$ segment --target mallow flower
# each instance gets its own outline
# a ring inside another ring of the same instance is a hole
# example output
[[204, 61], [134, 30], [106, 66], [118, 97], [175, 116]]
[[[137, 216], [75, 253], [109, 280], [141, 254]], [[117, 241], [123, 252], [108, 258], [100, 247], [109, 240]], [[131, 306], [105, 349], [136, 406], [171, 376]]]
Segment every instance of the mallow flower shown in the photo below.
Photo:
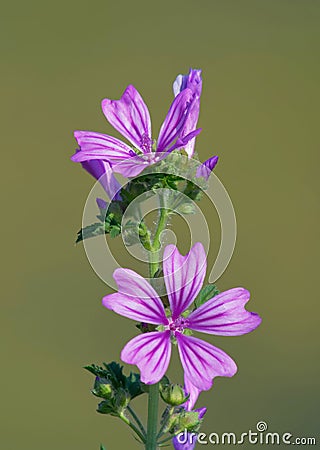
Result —
[[[188, 120], [186, 121], [181, 133], [181, 136], [187, 136], [192, 130], [196, 128], [199, 116], [200, 108], [200, 98], [202, 90], [202, 83], [201, 70], [195, 69], [190, 69], [188, 75], [178, 75], [173, 84], [173, 90], [175, 97], [185, 89], [191, 89], [194, 95], [194, 100], [190, 109]], [[218, 161], [218, 156], [213, 156], [204, 162], [197, 170], [197, 177], [203, 177], [208, 179], [212, 170], [213, 170]], [[193, 156], [196, 137], [193, 137], [185, 146], [185, 150], [189, 158]]]
[[149, 111], [141, 96], [133, 85], [129, 85], [119, 100], [103, 99], [102, 104], [102, 110], [109, 123], [131, 143], [132, 147], [126, 143], [112, 136], [89, 131], [75, 131], [74, 135], [79, 145], [78, 151], [70, 158], [76, 162], [81, 162], [95, 160], [102, 160], [110, 163], [114, 171], [120, 173], [126, 177], [133, 177], [139, 175], [146, 167], [163, 159], [166, 155], [174, 150], [184, 148], [190, 140], [202, 131], [188, 126], [190, 133], [182, 134], [194, 105], [197, 99], [192, 89], [187, 88], [182, 90], [174, 99], [160, 130], [157, 142], [153, 140], [151, 133], [151, 121]]
[[[177, 96], [186, 89], [191, 89], [194, 96], [194, 100], [190, 109], [189, 116], [182, 129], [181, 137], [187, 136], [192, 130], [196, 129], [198, 119], [200, 110], [200, 98], [202, 89], [202, 85], [201, 70], [194, 69], [190, 69], [189, 74], [185, 75], [178, 75], [173, 84], [173, 91], [175, 96]], [[194, 136], [185, 146], [185, 150], [189, 157], [193, 157], [192, 156], [194, 152], [195, 140]]]
[[135, 337], [126, 344], [121, 353], [121, 359], [128, 364], [137, 365], [140, 370], [142, 383], [151, 384], [157, 383], [166, 373], [171, 355], [172, 340], [177, 345], [185, 377], [199, 391], [211, 389], [213, 377], [220, 376], [232, 377], [236, 372], [238, 367], [229, 355], [206, 341], [190, 335], [190, 330], [211, 334], [229, 336], [241, 335], [252, 331], [260, 324], [261, 320], [258, 314], [247, 311], [244, 307], [250, 296], [248, 291], [242, 288], [236, 288], [220, 293], [190, 313], [188, 309], [199, 294], [206, 274], [206, 255], [203, 245], [199, 242], [194, 245], [186, 256], [181, 255], [175, 245], [167, 245], [164, 250], [163, 265], [164, 278], [170, 309], [166, 310], [161, 299], [148, 281], [132, 270], [122, 268], [116, 269], [113, 276], [118, 286], [118, 292], [103, 297], [103, 306], [121, 315], [140, 322], [157, 325], [156, 331], [147, 332]]

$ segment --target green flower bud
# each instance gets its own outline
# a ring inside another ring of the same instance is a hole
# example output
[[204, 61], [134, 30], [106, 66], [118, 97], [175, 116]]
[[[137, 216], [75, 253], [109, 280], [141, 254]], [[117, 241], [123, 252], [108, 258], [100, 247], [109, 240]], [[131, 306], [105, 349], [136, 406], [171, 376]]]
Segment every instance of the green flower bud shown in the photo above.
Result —
[[180, 413], [179, 422], [179, 429], [184, 430], [186, 429], [187, 431], [192, 432], [192, 431], [196, 432], [200, 429], [201, 419], [199, 419], [199, 415], [198, 412], [188, 411], [184, 411], [181, 415]]
[[100, 402], [97, 409], [97, 412], [103, 414], [112, 414], [114, 411], [113, 404], [112, 406], [111, 402], [107, 401], [103, 400], [105, 401]]
[[113, 395], [112, 388], [112, 386], [108, 379], [99, 377], [96, 377], [94, 385], [92, 392], [95, 396], [107, 399], [111, 399]]
[[184, 390], [180, 385], [176, 384], [170, 384], [168, 385], [160, 385], [160, 395], [164, 402], [172, 406], [178, 406], [186, 402], [189, 396], [187, 395], [186, 394]]
[[121, 388], [119, 388], [116, 393], [115, 396], [115, 407], [118, 412], [120, 412], [124, 410], [128, 405], [131, 399], [130, 393]]
[[177, 211], [181, 213], [182, 214], [195, 214], [195, 207], [191, 202], [187, 202], [182, 204], [178, 207]]

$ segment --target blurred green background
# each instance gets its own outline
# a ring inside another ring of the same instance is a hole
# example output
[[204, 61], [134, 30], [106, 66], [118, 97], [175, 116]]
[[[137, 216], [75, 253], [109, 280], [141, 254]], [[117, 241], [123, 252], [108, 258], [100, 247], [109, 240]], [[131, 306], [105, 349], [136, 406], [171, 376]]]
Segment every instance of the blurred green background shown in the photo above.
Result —
[[[238, 239], [233, 259], [218, 283], [221, 290], [243, 285], [253, 293], [248, 309], [260, 312], [264, 323], [255, 333], [237, 338], [207, 338], [235, 357], [240, 371], [233, 379], [218, 378], [212, 390], [201, 395], [198, 405], [209, 407], [203, 430], [207, 432], [247, 432], [260, 420], [267, 421], [270, 431], [290, 432], [295, 436], [316, 436], [319, 430], [319, 297], [317, 288], [319, 240], [319, 39], [320, 3], [313, 0], [188, 0], [152, 2], [144, 1], [65, 1], [45, 2], [30, 0], [2, 4], [0, 33], [1, 62], [2, 230], [1, 391], [0, 448], [6, 450], [94, 450], [103, 442], [108, 450], [140, 448], [124, 425], [112, 417], [99, 416], [95, 411], [96, 401], [89, 392], [93, 378], [81, 369], [86, 363], [118, 360], [121, 347], [136, 333], [134, 323], [106, 311], [101, 305], [101, 297], [111, 291], [95, 274], [88, 263], [82, 245], [74, 246], [75, 233], [80, 227], [83, 205], [94, 180], [68, 159], [76, 147], [72, 132], [77, 129], [114, 133], [99, 109], [103, 97], [118, 98], [130, 82], [140, 90], [151, 111], [155, 134], [172, 99], [171, 85], [177, 73], [186, 73], [190, 67], [202, 68], [204, 84], [199, 125], [204, 128], [196, 143], [202, 161], [213, 154], [221, 155], [216, 173], [227, 188], [235, 207], [238, 224]], [[141, 399], [137, 408], [143, 411], [145, 399]]]

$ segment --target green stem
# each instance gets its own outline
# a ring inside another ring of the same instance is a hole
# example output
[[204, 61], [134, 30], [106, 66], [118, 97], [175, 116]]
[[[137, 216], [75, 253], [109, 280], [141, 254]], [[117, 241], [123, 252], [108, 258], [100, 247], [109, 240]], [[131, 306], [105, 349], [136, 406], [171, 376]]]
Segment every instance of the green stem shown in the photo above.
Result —
[[146, 441], [145, 437], [143, 435], [137, 427], [123, 414], [120, 414], [119, 416], [121, 420], [129, 426], [137, 435], [141, 440], [144, 444]]
[[161, 445], [173, 439], [173, 436], [170, 436], [168, 437], [167, 438], [163, 440], [158, 443], [159, 446], [163, 446]]
[[145, 450], [156, 450], [157, 446], [157, 430], [158, 414], [159, 392], [159, 383], [155, 383], [157, 384], [150, 385], [149, 389], [148, 406], [148, 415], [147, 432], [146, 443]]
[[160, 209], [160, 215], [157, 228], [155, 233], [153, 239], [150, 251], [149, 268], [150, 277], [153, 278], [158, 270], [160, 265], [158, 260], [159, 252], [161, 246], [160, 237], [162, 232], [166, 229], [167, 221], [169, 213], [169, 210], [162, 207]]
[[[157, 433], [158, 415], [159, 393], [159, 382], [153, 385], [150, 385], [149, 389], [148, 406], [148, 411], [147, 432], [145, 450], [157, 450]], [[160, 215], [157, 227], [153, 239], [150, 251], [149, 268], [150, 277], [153, 279], [160, 266], [158, 259], [161, 244], [160, 239], [161, 233], [165, 230], [169, 213], [169, 210], [165, 209], [161, 203], [160, 206]]]
[[168, 431], [164, 431], [168, 424], [169, 419], [172, 414], [174, 410], [174, 407], [171, 407], [168, 415], [167, 420], [165, 420], [160, 428], [158, 433], [157, 436], [157, 440], [160, 440], [158, 439]]
[[144, 436], [145, 438], [146, 436], [146, 432], [144, 427], [139, 418], [133, 409], [128, 405], [127, 408], [130, 413], [131, 414], [133, 418], [136, 422], [140, 430]]
[[169, 436], [169, 437], [166, 438], [161, 441], [158, 442], [159, 447], [160, 446], [165, 443], [173, 439], [173, 437], [174, 437], [181, 433], [181, 431], [179, 431], [179, 432]]

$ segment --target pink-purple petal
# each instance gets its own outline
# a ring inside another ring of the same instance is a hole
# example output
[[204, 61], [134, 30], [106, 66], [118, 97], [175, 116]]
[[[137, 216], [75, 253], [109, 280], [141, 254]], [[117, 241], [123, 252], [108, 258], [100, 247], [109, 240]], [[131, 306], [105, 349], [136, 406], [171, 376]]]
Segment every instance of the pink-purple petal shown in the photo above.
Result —
[[166, 117], [163, 123], [159, 134], [157, 147], [157, 151], [162, 152], [166, 150], [170, 145], [179, 135], [184, 125], [188, 115], [193, 95], [191, 89], [185, 89], [175, 98], [170, 107]]
[[213, 156], [200, 165], [197, 169], [196, 176], [199, 177], [203, 177], [207, 180], [208, 180], [210, 176], [213, 169], [214, 169], [218, 162], [218, 156]]
[[245, 304], [250, 300], [250, 294], [246, 289], [240, 288], [235, 288], [221, 293], [208, 301], [190, 314], [188, 318], [189, 324], [189, 328], [200, 332], [219, 335], [232, 336], [240, 335], [248, 333], [252, 331], [260, 325], [261, 319], [258, 314], [250, 312], [245, 309]]
[[186, 376], [193, 385], [200, 390], [207, 390], [211, 388], [213, 378], [217, 376], [222, 376], [231, 377], [237, 372], [237, 366], [230, 356], [221, 350], [202, 340], [194, 337], [176, 333], [176, 337], [181, 361]]
[[167, 370], [170, 361], [171, 353], [170, 331], [159, 332], [150, 332], [137, 336], [128, 342], [121, 352], [121, 358], [125, 363], [135, 365], [139, 368], [141, 375], [141, 382], [148, 384], [154, 384], [161, 380]]
[[146, 138], [151, 139], [151, 124], [150, 115], [147, 107], [141, 96], [134, 86], [129, 85], [124, 92], [120, 100], [116, 100], [104, 99], [102, 102], [102, 108], [103, 112], [110, 124], [135, 146], [144, 152], [145, 149], [143, 144]]
[[172, 313], [173, 320], [175, 320], [181, 313], [187, 309], [197, 296], [202, 286], [206, 272], [206, 254], [202, 244], [198, 241], [191, 249], [188, 254], [184, 256], [180, 254], [177, 248], [173, 245], [167, 245], [164, 251], [163, 264], [164, 279]]
[[202, 130], [203, 129], [199, 128], [191, 132], [187, 135], [183, 137], [179, 137], [175, 143], [167, 150], [167, 153], [169, 153], [173, 151], [173, 150], [177, 150], [183, 148], [185, 149], [187, 144], [190, 140], [195, 138]]
[[130, 147], [118, 139], [111, 136], [89, 131], [75, 131], [74, 135], [78, 143], [79, 148], [71, 158], [75, 162], [83, 162], [91, 160], [102, 159], [107, 161], [112, 164], [119, 162], [134, 155], [134, 153]]
[[184, 378], [184, 388], [187, 394], [189, 394], [189, 398], [188, 398], [187, 402], [185, 402], [183, 406], [184, 406], [186, 410], [191, 411], [196, 403], [198, 398], [201, 391], [200, 389], [193, 385], [185, 373]]
[[112, 166], [113, 171], [122, 175], [125, 177], [130, 178], [138, 176], [144, 169], [154, 163], [159, 161], [162, 157], [156, 157], [156, 153], [151, 153], [147, 155], [146, 154], [137, 156], [127, 157], [119, 161], [115, 162]]
[[168, 323], [163, 304], [155, 290], [145, 279], [135, 272], [129, 269], [120, 268], [115, 270], [113, 276], [118, 286], [118, 293], [109, 295], [103, 298], [103, 305], [109, 309], [113, 310], [119, 314], [134, 320], [160, 325], [167, 325]]
[[89, 161], [85, 161], [81, 163], [83, 168], [95, 178], [98, 180], [109, 197], [111, 199], [120, 200], [121, 197], [119, 191], [121, 190], [121, 186], [113, 174], [110, 164], [106, 161], [102, 160], [91, 160]]
[[166, 324], [165, 318], [161, 313], [157, 304], [152, 301], [144, 299], [136, 298], [126, 295], [122, 293], [116, 293], [105, 296], [102, 301], [103, 306], [115, 312], [120, 315], [131, 319], [140, 322], [158, 325], [161, 324]]
[[[181, 132], [181, 137], [187, 136], [190, 132], [196, 128], [199, 115], [200, 107], [200, 98], [202, 89], [202, 85], [201, 70], [190, 69], [189, 74], [187, 75], [178, 75], [173, 85], [173, 89], [175, 96], [176, 96], [185, 89], [191, 89], [193, 96], [193, 101], [191, 105], [189, 113], [186, 121]], [[184, 149], [190, 158], [194, 152], [195, 136], [186, 143]]]
[[197, 434], [193, 432], [193, 433], [185, 431], [173, 437], [172, 442], [174, 449], [175, 450], [194, 450], [197, 443]]
[[180, 74], [176, 78], [176, 79], [173, 84], [173, 91], [175, 96], [176, 96], [183, 90], [187, 88], [190, 88], [193, 92], [199, 96], [201, 95], [202, 85], [201, 70], [199, 69], [190, 69], [189, 74], [185, 75]]

